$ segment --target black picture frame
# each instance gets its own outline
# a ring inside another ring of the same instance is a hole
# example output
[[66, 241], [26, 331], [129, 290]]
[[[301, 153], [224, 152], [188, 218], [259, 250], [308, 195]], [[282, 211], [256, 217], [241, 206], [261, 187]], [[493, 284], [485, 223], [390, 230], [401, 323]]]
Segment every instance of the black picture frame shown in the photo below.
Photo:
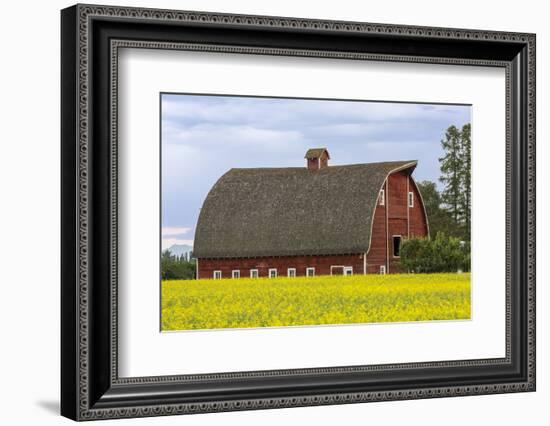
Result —
[[[61, 11], [62, 90], [61, 147], [62, 234], [61, 327], [61, 414], [75, 420], [83, 420], [256, 409], [528, 391], [535, 391], [535, 34], [518, 33], [225, 14], [86, 5], [76, 5]], [[116, 111], [112, 103], [116, 92], [116, 50], [121, 46], [169, 49], [184, 46], [247, 54], [288, 55], [412, 62], [494, 66], [506, 68], [507, 139], [506, 192], [507, 203], [506, 226], [507, 337], [505, 358], [367, 366], [329, 366], [320, 369], [282, 370], [201, 375], [119, 378], [117, 353], [116, 210], [117, 181], [116, 158]]]

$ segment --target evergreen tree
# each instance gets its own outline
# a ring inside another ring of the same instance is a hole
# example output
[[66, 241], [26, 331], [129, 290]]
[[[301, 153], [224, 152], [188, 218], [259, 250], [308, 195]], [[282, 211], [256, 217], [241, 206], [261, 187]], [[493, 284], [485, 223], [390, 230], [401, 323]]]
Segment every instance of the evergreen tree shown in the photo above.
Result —
[[469, 241], [470, 237], [471, 215], [471, 126], [469, 122], [460, 129], [453, 125], [448, 128], [445, 134], [445, 139], [441, 141], [442, 146], [445, 155], [440, 159], [440, 169], [442, 174], [439, 180], [444, 184], [444, 188], [441, 194], [441, 199], [445, 209], [451, 215], [453, 228], [444, 230], [449, 235], [453, 235], [458, 237], [465, 241]]
[[471, 214], [471, 124], [469, 123], [462, 127], [461, 134], [461, 155], [463, 164], [461, 181], [462, 185], [462, 193], [463, 193], [461, 210], [462, 210], [464, 218], [465, 238], [468, 242], [470, 238]]
[[442, 147], [445, 155], [439, 159], [441, 174], [440, 180], [444, 185], [444, 189], [441, 194], [442, 200], [456, 225], [461, 223], [463, 216], [462, 208], [464, 204], [462, 191], [463, 187], [462, 181], [463, 173], [463, 158], [461, 138], [461, 132], [456, 126], [452, 125], [447, 130], [445, 134], [445, 139], [441, 140]]

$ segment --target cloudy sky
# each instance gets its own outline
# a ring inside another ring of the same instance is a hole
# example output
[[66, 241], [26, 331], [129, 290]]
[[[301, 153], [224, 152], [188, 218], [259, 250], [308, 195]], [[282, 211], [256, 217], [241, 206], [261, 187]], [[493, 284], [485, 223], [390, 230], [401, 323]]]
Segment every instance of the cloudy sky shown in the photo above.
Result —
[[161, 103], [162, 139], [162, 248], [166, 249], [175, 244], [192, 244], [199, 211], [207, 193], [220, 176], [232, 167], [305, 167], [304, 153], [310, 147], [327, 147], [331, 156], [330, 165], [402, 160], [419, 160], [414, 174], [416, 180], [431, 180], [437, 183], [439, 175], [439, 157], [443, 156], [440, 142], [446, 129], [451, 125], [461, 126], [470, 121], [471, 107], [462, 105], [417, 104], [352, 101], [188, 95], [178, 94], [163, 94]]

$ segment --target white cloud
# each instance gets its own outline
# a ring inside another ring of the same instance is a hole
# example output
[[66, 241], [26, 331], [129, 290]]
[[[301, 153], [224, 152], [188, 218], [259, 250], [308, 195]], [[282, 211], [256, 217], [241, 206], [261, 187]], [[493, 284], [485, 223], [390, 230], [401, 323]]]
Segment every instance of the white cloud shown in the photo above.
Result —
[[297, 130], [268, 129], [245, 125], [203, 124], [186, 127], [177, 130], [172, 128], [164, 132], [163, 137], [166, 144], [183, 144], [187, 146], [200, 146], [202, 150], [209, 149], [220, 150], [220, 143], [228, 149], [231, 144], [231, 149], [247, 148], [253, 146], [259, 146], [263, 149], [275, 149], [279, 151], [289, 144], [303, 140], [302, 134]]
[[188, 233], [192, 229], [189, 227], [162, 227], [162, 236], [173, 236], [184, 235]]
[[177, 127], [200, 123], [207, 123], [219, 125], [232, 125], [237, 124], [275, 129], [300, 129], [305, 125], [350, 122], [356, 123], [419, 120], [433, 120], [452, 117], [457, 114], [457, 108], [450, 105], [437, 105], [383, 102], [331, 101], [313, 101], [309, 100], [225, 97], [219, 97], [214, 101], [208, 97], [198, 97], [194, 98], [170, 96], [163, 98], [163, 127], [171, 125]]
[[[247, 98], [219, 97], [215, 103], [201, 102], [208, 100], [204, 98], [180, 98], [168, 97], [163, 99], [162, 108], [163, 120], [190, 120], [194, 122], [227, 123], [266, 123], [286, 121], [293, 118], [293, 113], [286, 108], [281, 108], [280, 103], [274, 106], [272, 102], [266, 102], [262, 99]], [[259, 102], [262, 108], [257, 107]]]
[[193, 240], [187, 239], [167, 238], [163, 238], [162, 241], [162, 249], [163, 251], [170, 248], [171, 246], [176, 245], [188, 245], [192, 247], [194, 242]]

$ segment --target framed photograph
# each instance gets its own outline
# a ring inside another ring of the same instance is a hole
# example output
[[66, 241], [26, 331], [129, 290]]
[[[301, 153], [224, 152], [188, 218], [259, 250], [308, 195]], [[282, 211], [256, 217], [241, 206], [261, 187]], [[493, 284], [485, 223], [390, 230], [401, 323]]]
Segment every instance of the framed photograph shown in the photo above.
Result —
[[535, 391], [535, 34], [84, 5], [76, 5], [61, 11], [62, 85], [62, 307], [61, 414], [75, 420], [150, 416], [531, 391]]

